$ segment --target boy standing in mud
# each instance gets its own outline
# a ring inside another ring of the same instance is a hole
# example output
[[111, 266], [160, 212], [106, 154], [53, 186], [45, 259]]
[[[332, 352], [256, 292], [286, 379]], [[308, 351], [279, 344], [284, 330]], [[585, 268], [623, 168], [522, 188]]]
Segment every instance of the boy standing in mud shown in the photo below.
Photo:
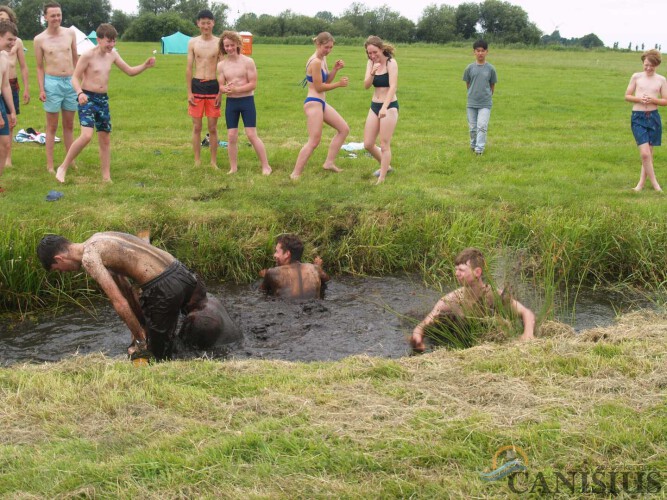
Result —
[[79, 116], [81, 127], [81, 135], [71, 146], [63, 162], [57, 169], [56, 178], [60, 183], [64, 183], [67, 170], [78, 155], [91, 142], [94, 126], [98, 134], [100, 165], [103, 182], [110, 182], [110, 164], [111, 156], [110, 147], [111, 119], [109, 110], [107, 90], [111, 68], [114, 64], [125, 73], [130, 76], [135, 76], [155, 65], [155, 58], [151, 57], [142, 64], [137, 66], [129, 66], [114, 49], [116, 43], [117, 33], [112, 25], [103, 22], [96, 30], [98, 45], [81, 56], [76, 66], [72, 80], [72, 85], [77, 95]]
[[277, 237], [274, 258], [278, 266], [260, 271], [260, 275], [263, 279], [260, 289], [279, 297], [293, 299], [311, 299], [320, 298], [322, 294], [322, 285], [329, 280], [329, 276], [322, 270], [322, 258], [316, 257], [313, 264], [304, 263], [300, 262], [303, 252], [303, 244], [297, 236], [290, 234]]
[[[74, 243], [61, 236], [47, 235], [38, 243], [37, 254], [46, 271], [73, 272], [83, 270], [95, 280], [110, 300], [114, 309], [130, 330], [132, 342], [127, 351], [130, 356], [144, 352], [148, 349], [159, 360], [171, 358], [177, 325], [180, 314], [203, 309], [202, 303], [206, 300], [206, 288], [199, 278], [169, 253], [154, 246], [139, 237], [119, 232], [101, 232], [94, 235], [82, 243]], [[137, 295], [129, 280], [140, 287], [141, 295]]]
[[[436, 322], [442, 315], [450, 315], [459, 320], [463, 320], [467, 317], [478, 317], [489, 314], [493, 310], [496, 299], [501, 295], [503, 291], [494, 291], [490, 285], [484, 283], [482, 276], [485, 263], [482, 252], [475, 248], [466, 248], [455, 259], [455, 272], [457, 280], [462, 286], [439, 300], [431, 312], [414, 329], [410, 341], [414, 351], [421, 352], [425, 351], [424, 339], [425, 329]], [[510, 299], [509, 306], [516, 315], [520, 316], [523, 322], [524, 330], [519, 340], [529, 340], [534, 338], [535, 317], [533, 312], [514, 299]]]
[[643, 53], [641, 57], [644, 71], [633, 74], [625, 94], [625, 100], [633, 103], [631, 121], [631, 128], [640, 153], [642, 163], [640, 179], [634, 190], [638, 192], [642, 190], [648, 177], [655, 191], [662, 191], [655, 175], [653, 160], [653, 147], [661, 145], [662, 126], [660, 116], [657, 107], [667, 105], [667, 79], [663, 76], [656, 74], [656, 68], [661, 64], [661, 53], [657, 50], [653, 49]]

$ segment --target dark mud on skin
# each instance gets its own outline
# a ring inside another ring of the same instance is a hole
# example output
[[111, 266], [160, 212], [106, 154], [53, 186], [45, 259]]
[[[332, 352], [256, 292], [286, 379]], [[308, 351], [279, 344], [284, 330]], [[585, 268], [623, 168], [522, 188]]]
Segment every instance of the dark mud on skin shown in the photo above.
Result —
[[[414, 275], [375, 278], [365, 277], [338, 277], [330, 282], [323, 299], [305, 302], [287, 302], [265, 296], [255, 285], [233, 285], [211, 286], [209, 290], [222, 301], [230, 315], [243, 332], [244, 342], [206, 351], [184, 350], [176, 358], [210, 357], [215, 358], [257, 358], [302, 361], [338, 360], [348, 356], [362, 354], [381, 357], [396, 358], [411, 354], [407, 340], [416, 322], [427, 314], [442, 294], [426, 287]], [[28, 321], [15, 325], [3, 326], [0, 335], [0, 364], [5, 365], [20, 362], [44, 362], [57, 361], [75, 354], [104, 353], [109, 356], [124, 358], [130, 339], [129, 331], [106, 301], [88, 310], [76, 310], [55, 316], [41, 318], [39, 323]], [[568, 311], [558, 315], [561, 321], [571, 324], [578, 330], [611, 324], [616, 314], [611, 304], [612, 297], [580, 293], [577, 302], [575, 323]], [[526, 296], [519, 295], [517, 299], [536, 311], [540, 308]]]

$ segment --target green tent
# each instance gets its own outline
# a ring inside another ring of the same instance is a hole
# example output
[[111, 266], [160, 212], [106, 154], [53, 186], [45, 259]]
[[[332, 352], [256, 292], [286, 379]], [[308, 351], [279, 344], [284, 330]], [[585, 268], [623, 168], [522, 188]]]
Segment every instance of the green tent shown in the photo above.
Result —
[[169, 36], [161, 38], [162, 54], [187, 54], [188, 43], [191, 37], [184, 34], [178, 31], [173, 34]]
[[88, 33], [87, 37], [93, 44], [97, 45], [97, 35], [95, 30], [94, 30], [89, 34]]

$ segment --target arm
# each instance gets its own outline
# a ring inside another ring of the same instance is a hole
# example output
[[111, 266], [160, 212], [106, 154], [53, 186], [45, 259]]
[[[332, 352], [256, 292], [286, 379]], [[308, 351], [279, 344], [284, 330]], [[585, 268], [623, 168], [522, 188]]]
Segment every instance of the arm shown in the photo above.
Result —
[[81, 55], [83, 56], [78, 59], [71, 81], [72, 82], [72, 86], [77, 95], [77, 99], [78, 103], [82, 105], [88, 102], [88, 97], [82, 90], [82, 84], [88, 65], [90, 58], [89, 53]]
[[77, 48], [76, 35], [73, 30], [69, 30], [71, 34], [71, 44], [72, 64], [72, 68], [76, 68], [78, 61], [78, 55]]
[[39, 91], [39, 101], [46, 102], [46, 96], [44, 86], [44, 80], [45, 76], [43, 56], [43, 50], [41, 46], [41, 39], [38, 35], [34, 40], [34, 47], [36, 62], [36, 68], [38, 81]]
[[328, 274], [324, 271], [322, 267], [323, 265], [323, 261], [320, 256], [316, 256], [314, 260], [313, 259], [313, 264], [315, 265], [318, 272], [319, 277], [322, 283], [324, 283], [330, 280], [330, 278]]
[[625, 100], [628, 102], [637, 103], [641, 102], [641, 98], [634, 95], [636, 90], [636, 82], [637, 78], [635, 73], [631, 78], [631, 79], [625, 93]]
[[[322, 81], [321, 69], [321, 60], [317, 58], [314, 58], [311, 63], [312, 67], [312, 71], [313, 87], [316, 91], [320, 93], [328, 91], [343, 86], [347, 86], [349, 80], [345, 77], [335, 83], [327, 83]], [[331, 74], [330, 76], [329, 80], [331, 80]]]
[[138, 295], [134, 288], [131, 285], [126, 277], [112, 272], [111, 275], [119, 289], [128, 302], [134, 314], [137, 318], [142, 326], [146, 323], [139, 302]]
[[490, 84], [491, 95], [492, 94], [493, 96], [495, 89], [495, 83], [494, 83]]
[[257, 73], [256, 66], [254, 62], [251, 58], [247, 58], [246, 67], [246, 77], [248, 81], [246, 84], [230, 89], [230, 93], [243, 93], [253, 91], [256, 89], [257, 83]]
[[24, 104], [28, 104], [30, 102], [29, 83], [29, 71], [26, 63], [24, 51], [24, 47], [22, 41], [19, 39], [17, 43], [17, 61], [19, 65], [20, 71], [22, 77], [22, 81], [24, 89], [23, 94], [23, 98]]
[[260, 272], [260, 276], [264, 278], [258, 289], [271, 293], [275, 288], [273, 276], [272, 269], [265, 269]]
[[[6, 105], [9, 125], [12, 129], [16, 124], [16, 116], [11, 88], [9, 83], [8, 74], [8, 65], [7, 56], [3, 56], [3, 59], [1, 63], [2, 67], [1, 93]], [[4, 128], [4, 123], [0, 115], [0, 121], [2, 121], [2, 125]]]
[[186, 79], [187, 97], [189, 105], [194, 105], [194, 96], [192, 90], [192, 81], [194, 58], [194, 43], [192, 38], [188, 43], [187, 59], [186, 74]]
[[533, 312], [529, 309], [516, 300], [512, 299], [510, 303], [511, 308], [514, 313], [521, 317], [524, 326], [524, 330], [523, 334], [520, 338], [520, 340], [530, 340], [535, 338], [534, 336], [535, 316]]
[[366, 89], [370, 88], [373, 82], [373, 79], [379, 67], [379, 63], [373, 64], [372, 60], [368, 60], [366, 68], [366, 71], [364, 79], [364, 88]]
[[378, 118], [382, 118], [386, 116], [387, 110], [389, 105], [395, 98], [397, 89], [398, 73], [398, 68], [397, 64], [395, 60], [391, 59], [391, 60], [387, 62], [387, 70], [389, 74], [389, 88], [382, 106], [378, 114]]
[[441, 314], [451, 311], [451, 307], [449, 303], [450, 299], [450, 293], [437, 302], [432, 310], [414, 329], [410, 341], [412, 346], [415, 351], [423, 352], [425, 348], [423, 340], [425, 328], [433, 324]]
[[226, 84], [223, 68], [224, 63], [224, 59], [217, 63], [217, 79], [219, 87], [219, 92], [215, 100], [215, 106], [220, 108], [222, 99], [222, 95], [227, 93]]
[[342, 69], [344, 66], [344, 62], [341, 58], [335, 62], [333, 69], [329, 72], [328, 77], [326, 83], [331, 83], [334, 79], [339, 69]]
[[144, 63], [136, 66], [130, 66], [116, 53], [117, 57], [115, 58], [114, 62], [118, 68], [129, 76], [133, 77], [141, 73], [147, 69], [153, 67], [155, 64], [155, 58], [153, 57], [148, 58]]

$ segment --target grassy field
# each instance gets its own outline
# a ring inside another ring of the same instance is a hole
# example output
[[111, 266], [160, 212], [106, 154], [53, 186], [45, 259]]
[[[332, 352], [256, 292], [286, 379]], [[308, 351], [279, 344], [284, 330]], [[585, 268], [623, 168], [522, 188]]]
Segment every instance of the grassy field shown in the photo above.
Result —
[[[500, 73], [487, 153], [479, 159], [468, 152], [463, 69], [472, 59], [471, 50], [445, 47], [398, 47], [400, 118], [393, 144], [395, 171], [383, 186], [373, 187], [375, 163], [368, 157], [340, 158], [343, 174], [327, 174], [320, 168], [326, 147], [318, 149], [299, 183], [287, 178], [307, 133], [301, 105], [305, 92], [299, 85], [311, 47], [256, 45], [258, 126], [275, 174], [263, 178], [251, 147], [241, 144], [240, 173], [227, 177], [226, 152], [221, 150], [219, 171], [193, 166], [184, 85], [185, 56], [158, 56], [157, 67], [133, 79], [113, 70], [110, 90], [113, 123], [112, 184], [101, 184], [96, 144], [85, 150], [62, 188], [46, 170], [42, 145], [15, 144], [14, 163], [0, 180], [0, 288], [3, 311], [30, 312], [95, 293], [84, 276], [47, 277], [33, 255], [37, 242], [45, 232], [58, 232], [79, 241], [97, 230], [152, 231], [154, 243], [169, 250], [211, 280], [248, 281], [270, 262], [274, 235], [287, 231], [303, 235], [309, 256], [320, 253], [331, 272], [380, 274], [415, 269], [433, 283], [450, 274], [451, 258], [465, 246], [481, 246], [493, 263], [552, 288], [588, 282], [662, 289], [667, 253], [666, 198], [652, 192], [632, 193], [641, 165], [628, 127], [630, 107], [622, 98], [630, 75], [641, 68], [638, 54], [606, 52], [562, 52], [491, 49], [489, 59]], [[0, 498], [390, 498], [516, 498], [507, 479], [484, 483], [479, 474], [491, 470], [495, 452], [508, 444], [524, 450], [529, 468], [512, 487], [528, 496], [605, 497], [613, 495], [611, 474], [617, 474], [616, 492], [623, 496], [651, 493], [664, 498], [666, 470], [665, 362], [667, 318], [662, 315], [631, 315], [612, 327], [575, 336], [562, 325], [545, 322], [535, 343], [487, 344], [456, 353], [443, 350], [419, 357], [394, 360], [355, 357], [331, 364], [251, 361], [161, 363], [144, 369], [100, 356], [77, 357], [52, 365], [0, 368]], [[345, 59], [351, 87], [331, 92], [328, 99], [352, 126], [349, 141], [360, 142], [371, 93], [361, 87], [365, 59], [362, 47], [337, 47], [331, 57]], [[18, 127], [44, 129], [44, 116], [38, 96], [30, 44], [32, 103], [23, 107]], [[158, 44], [119, 44], [118, 49], [130, 65], [142, 62]], [[664, 181], [664, 153], [656, 149], [657, 179]], [[52, 204], [43, 200], [50, 189], [63, 190], [64, 198]], [[595, 471], [605, 487], [591, 480]], [[582, 493], [583, 473], [590, 487]]]

